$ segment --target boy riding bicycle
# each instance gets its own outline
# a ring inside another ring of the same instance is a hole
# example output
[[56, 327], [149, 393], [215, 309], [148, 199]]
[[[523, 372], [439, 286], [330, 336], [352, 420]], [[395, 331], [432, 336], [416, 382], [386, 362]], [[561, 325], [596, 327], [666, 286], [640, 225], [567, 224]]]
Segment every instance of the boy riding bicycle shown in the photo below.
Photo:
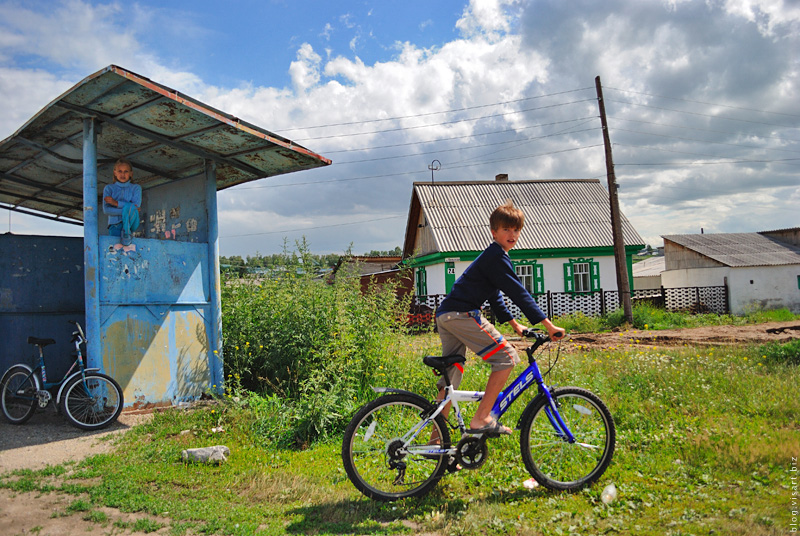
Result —
[[[527, 328], [515, 320], [504, 303], [501, 292], [520, 308], [532, 324], [541, 323], [547, 330], [552, 340], [559, 340], [565, 336], [565, 331], [552, 323], [542, 312], [530, 294], [523, 286], [517, 277], [508, 254], [518, 240], [524, 223], [524, 214], [509, 201], [493, 211], [490, 217], [490, 225], [493, 241], [460, 276], [437, 310], [436, 321], [442, 345], [442, 356], [459, 355], [464, 356], [467, 347], [493, 367], [483, 397], [470, 424], [469, 433], [511, 434], [511, 429], [500, 424], [490, 413], [513, 368], [519, 361], [516, 349], [479, 313], [482, 305], [487, 299], [498, 322], [508, 322], [520, 337]], [[459, 387], [464, 369], [457, 364], [447, 370], [454, 389]], [[439, 390], [438, 401], [445, 397], [445, 380], [441, 377], [437, 384]], [[441, 414], [446, 418], [450, 408], [449, 404]], [[435, 443], [439, 439], [432, 437], [430, 442]]]

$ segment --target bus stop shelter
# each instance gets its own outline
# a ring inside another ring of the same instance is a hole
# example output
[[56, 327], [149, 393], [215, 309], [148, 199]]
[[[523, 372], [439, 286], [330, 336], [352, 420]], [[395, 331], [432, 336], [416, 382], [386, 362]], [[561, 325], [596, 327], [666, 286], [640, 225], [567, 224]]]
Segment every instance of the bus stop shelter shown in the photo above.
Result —
[[[113, 64], [83, 80], [40, 111], [13, 135], [0, 143], [0, 208], [83, 226], [83, 238], [0, 236], [0, 366], [4, 369], [31, 356], [27, 335], [56, 338], [58, 345], [47, 349], [48, 374], [52, 380], [63, 374], [71, 363], [68, 319], [83, 320], [88, 339], [87, 362], [114, 377], [123, 386], [126, 407], [166, 405], [194, 399], [223, 382], [217, 191], [256, 179], [328, 165], [331, 161], [293, 142]], [[134, 182], [142, 186], [141, 223], [132, 247], [122, 248], [117, 237], [107, 236], [107, 218], [102, 212], [102, 189], [113, 180], [112, 167], [120, 156], [132, 162]]]

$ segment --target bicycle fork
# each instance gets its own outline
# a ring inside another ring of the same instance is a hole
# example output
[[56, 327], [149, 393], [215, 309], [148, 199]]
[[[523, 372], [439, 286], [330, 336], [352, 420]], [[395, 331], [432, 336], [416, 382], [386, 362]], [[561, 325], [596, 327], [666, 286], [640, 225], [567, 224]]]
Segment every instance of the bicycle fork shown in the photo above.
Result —
[[576, 443], [576, 439], [564, 421], [559, 411], [558, 411], [556, 403], [548, 391], [545, 395], [548, 401], [548, 404], [545, 408], [545, 414], [559, 437], [570, 443]]

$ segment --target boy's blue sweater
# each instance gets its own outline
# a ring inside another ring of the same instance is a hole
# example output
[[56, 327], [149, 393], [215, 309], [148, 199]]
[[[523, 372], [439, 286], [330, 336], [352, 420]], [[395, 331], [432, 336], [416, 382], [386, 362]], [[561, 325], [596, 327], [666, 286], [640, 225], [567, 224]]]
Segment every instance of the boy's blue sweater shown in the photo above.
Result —
[[532, 296], [522, 285], [515, 272], [508, 255], [498, 243], [492, 242], [473, 262], [458, 279], [437, 310], [437, 316], [446, 312], [466, 312], [480, 309], [485, 301], [489, 301], [498, 323], [508, 322], [514, 317], [508, 310], [501, 296], [500, 291], [519, 307], [532, 324], [537, 324], [546, 318]]

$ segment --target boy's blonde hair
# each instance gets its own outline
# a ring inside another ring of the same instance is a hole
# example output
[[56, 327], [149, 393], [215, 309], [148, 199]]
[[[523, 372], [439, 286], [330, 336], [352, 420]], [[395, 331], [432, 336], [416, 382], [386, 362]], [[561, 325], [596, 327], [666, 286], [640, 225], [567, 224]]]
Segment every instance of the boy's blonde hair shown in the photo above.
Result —
[[505, 204], [498, 207], [493, 211], [490, 217], [490, 228], [493, 230], [497, 230], [503, 227], [522, 229], [524, 225], [524, 214], [520, 209], [514, 206], [513, 201], [509, 199]]

